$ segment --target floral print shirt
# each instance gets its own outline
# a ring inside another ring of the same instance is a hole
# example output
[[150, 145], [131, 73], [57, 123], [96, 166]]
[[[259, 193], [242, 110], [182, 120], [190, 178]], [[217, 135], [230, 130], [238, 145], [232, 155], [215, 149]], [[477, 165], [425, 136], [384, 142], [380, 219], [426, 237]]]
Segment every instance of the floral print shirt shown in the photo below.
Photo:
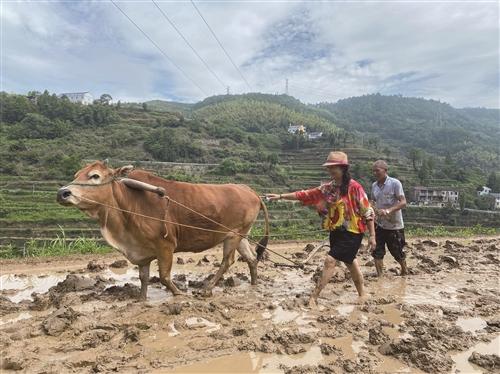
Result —
[[331, 231], [343, 227], [348, 231], [354, 233], [364, 233], [367, 229], [366, 221], [373, 219], [374, 213], [367, 196], [362, 186], [356, 181], [351, 178], [348, 188], [348, 193], [344, 196], [340, 196], [340, 186], [336, 185], [334, 180], [315, 188], [296, 192], [296, 198], [305, 205], [315, 205], [318, 212], [323, 218], [323, 228]]

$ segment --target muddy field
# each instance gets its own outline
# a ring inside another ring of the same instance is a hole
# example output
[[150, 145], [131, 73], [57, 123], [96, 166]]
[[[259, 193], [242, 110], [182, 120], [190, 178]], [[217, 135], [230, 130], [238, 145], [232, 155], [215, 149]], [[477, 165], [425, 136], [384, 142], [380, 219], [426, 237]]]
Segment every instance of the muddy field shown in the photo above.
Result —
[[[116, 255], [58, 259], [26, 262], [6, 261], [1, 262], [0, 329], [2, 369], [6, 372], [19, 370], [32, 373], [94, 372], [251, 373], [281, 372], [288, 373], [422, 373], [467, 373], [500, 372], [500, 314], [499, 259], [500, 237], [463, 240], [410, 240], [407, 259], [412, 273], [406, 277], [398, 277], [396, 263], [386, 256], [386, 276], [381, 279], [374, 278], [374, 269], [365, 250], [359, 254], [369, 297], [360, 301], [347, 271], [342, 266], [319, 298], [319, 310], [310, 310], [304, 306], [326, 252], [319, 252], [305, 269], [277, 268], [268, 262], [259, 265], [259, 284], [251, 287], [246, 263], [237, 262], [214, 291], [214, 297], [203, 299], [193, 295], [208, 275], [215, 272], [221, 257], [220, 248], [198, 255], [184, 254], [178, 258], [173, 270], [176, 282], [188, 292], [186, 296], [171, 297], [153, 275], [147, 302], [135, 301], [139, 291], [138, 270]], [[307, 256], [306, 242], [271, 243], [271, 248], [300, 260]]]

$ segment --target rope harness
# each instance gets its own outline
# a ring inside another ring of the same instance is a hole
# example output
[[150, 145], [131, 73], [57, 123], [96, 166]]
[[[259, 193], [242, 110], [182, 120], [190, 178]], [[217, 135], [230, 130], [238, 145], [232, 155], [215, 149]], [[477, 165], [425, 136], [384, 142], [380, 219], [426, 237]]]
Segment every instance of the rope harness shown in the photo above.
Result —
[[[171, 198], [168, 195], [160, 196], [168, 201], [167, 205], [171, 202], [227, 230], [227, 231], [216, 230], [199, 227], [154, 217], [131, 211], [83, 197], [78, 197], [83, 200], [112, 209], [133, 215], [156, 221], [197, 230], [223, 234], [232, 233], [276, 255], [293, 264], [293, 265], [278, 263], [270, 259], [269, 260], [276, 266], [280, 266], [304, 268], [304, 263], [299, 263], [280, 254], [274, 251], [254, 240], [249, 238], [249, 236], [241, 234], [193, 209]], [[97, 187], [109, 184], [118, 179], [113, 176], [110, 180], [97, 184], [77, 183], [73, 182], [68, 185], [84, 186], [89, 187]], [[323, 229], [321, 230], [303, 232], [305, 233], [328, 231]]]

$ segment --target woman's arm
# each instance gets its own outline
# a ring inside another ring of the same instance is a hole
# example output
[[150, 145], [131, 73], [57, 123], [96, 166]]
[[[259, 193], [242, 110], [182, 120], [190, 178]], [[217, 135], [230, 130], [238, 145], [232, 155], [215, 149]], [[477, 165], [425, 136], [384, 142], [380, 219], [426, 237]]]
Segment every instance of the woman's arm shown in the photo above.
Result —
[[291, 192], [293, 193], [277, 194], [267, 194], [265, 195], [267, 200], [271, 201], [276, 200], [298, 200], [295, 192]]

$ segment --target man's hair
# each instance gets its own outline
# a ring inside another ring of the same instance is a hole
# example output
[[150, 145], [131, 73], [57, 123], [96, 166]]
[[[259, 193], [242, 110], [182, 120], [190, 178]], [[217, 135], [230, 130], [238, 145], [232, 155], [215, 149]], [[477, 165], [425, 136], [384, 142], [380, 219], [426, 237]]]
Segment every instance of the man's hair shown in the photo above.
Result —
[[386, 162], [383, 160], [378, 160], [374, 162], [373, 165], [374, 168], [378, 168], [385, 169], [386, 171], [388, 170], [388, 166]]

